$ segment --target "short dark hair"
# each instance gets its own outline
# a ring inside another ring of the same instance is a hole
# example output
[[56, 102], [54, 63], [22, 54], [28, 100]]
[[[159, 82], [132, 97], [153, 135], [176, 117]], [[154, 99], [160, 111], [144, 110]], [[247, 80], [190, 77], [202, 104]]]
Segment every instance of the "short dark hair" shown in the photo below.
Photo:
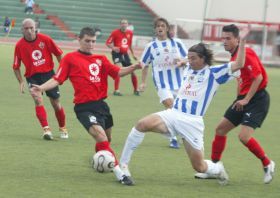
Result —
[[126, 21], [128, 22], [128, 19], [124, 17], [120, 19], [120, 23], [125, 20]]
[[212, 50], [208, 49], [204, 43], [199, 43], [190, 47], [188, 51], [190, 52], [194, 52], [197, 53], [200, 58], [204, 58], [205, 62], [206, 63], [210, 66], [212, 65], [213, 59], [213, 54]]
[[168, 38], [171, 38], [169, 30], [170, 30], [170, 25], [168, 21], [164, 18], [156, 18], [154, 22], [154, 28], [156, 28], [156, 27], [159, 22], [161, 22], [165, 23], [168, 29], [167, 34]]
[[222, 28], [222, 32], [230, 32], [235, 36], [233, 37], [237, 37], [235, 38], [239, 37], [239, 29], [236, 25], [232, 24], [228, 25], [227, 25]]
[[90, 37], [96, 36], [96, 32], [93, 28], [89, 27], [85, 27], [81, 29], [79, 36], [80, 39], [84, 38], [85, 35], [92, 36]]

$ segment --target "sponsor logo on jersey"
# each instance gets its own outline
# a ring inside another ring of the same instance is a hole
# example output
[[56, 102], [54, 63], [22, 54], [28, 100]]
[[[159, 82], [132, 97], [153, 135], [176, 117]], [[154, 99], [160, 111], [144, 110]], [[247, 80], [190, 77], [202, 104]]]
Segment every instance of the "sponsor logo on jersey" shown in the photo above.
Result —
[[35, 60], [40, 60], [42, 58], [42, 54], [40, 50], [34, 50], [32, 53], [32, 58]]
[[98, 76], [100, 72], [99, 65], [97, 63], [93, 63], [89, 65], [89, 71], [91, 75], [90, 74], [90, 78], [89, 76], [91, 82], [100, 82], [101, 80], [99, 76]]
[[38, 66], [42, 65], [47, 61], [44, 59], [42, 59], [42, 52], [39, 50], [34, 50], [32, 53], [32, 57], [34, 61], [33, 64], [34, 66]]
[[197, 92], [192, 90], [190, 90], [192, 86], [192, 85], [188, 83], [183, 91], [183, 94], [187, 96], [197, 96]]
[[200, 83], [204, 81], [204, 73], [200, 73], [198, 76], [198, 83]]
[[123, 38], [121, 42], [122, 43], [122, 47], [125, 48], [129, 47], [128, 46], [128, 43], [127, 45], [128, 41], [127, 38]]
[[40, 42], [39, 45], [39, 46], [42, 50], [43, 48], [44, 50], [45, 44], [44, 42]]

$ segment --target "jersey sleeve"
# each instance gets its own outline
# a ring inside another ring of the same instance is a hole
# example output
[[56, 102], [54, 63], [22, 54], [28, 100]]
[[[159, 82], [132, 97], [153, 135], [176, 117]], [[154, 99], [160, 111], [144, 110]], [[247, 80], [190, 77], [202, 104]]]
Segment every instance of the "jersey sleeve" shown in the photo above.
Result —
[[178, 47], [181, 57], [186, 58], [187, 58], [188, 51], [185, 45], [186, 44], [182, 44], [184, 43], [179, 39], [175, 39], [175, 41]]
[[113, 64], [108, 60], [106, 56], [104, 56], [102, 65], [105, 66], [107, 70], [109, 76], [111, 76], [114, 80], [117, 77], [121, 68], [118, 66]]
[[114, 38], [113, 33], [112, 31], [109, 37], [108, 37], [106, 41], [106, 45], [108, 45], [112, 43]]
[[69, 74], [71, 65], [71, 60], [69, 55], [67, 55], [61, 59], [59, 67], [57, 70], [56, 74], [52, 77], [60, 83], [58, 84], [63, 84], [64, 81], [68, 79]]
[[15, 70], [20, 68], [21, 64], [21, 59], [19, 47], [17, 44], [14, 51], [13, 69]]
[[143, 65], [147, 66], [151, 63], [152, 59], [151, 46], [149, 43], [145, 48], [142, 54], [141, 60], [140, 60], [142, 64]]
[[63, 54], [63, 52], [55, 43], [52, 38], [48, 37], [48, 45], [51, 51], [55, 56], [59, 56]]
[[262, 73], [261, 70], [261, 66], [259, 60], [257, 56], [252, 50], [248, 50], [247, 52], [246, 50], [246, 58], [245, 62], [246, 61], [245, 65], [247, 65], [247, 66], [250, 71], [251, 72], [249, 72], [252, 78], [255, 78]]
[[222, 65], [218, 65], [210, 67], [210, 69], [215, 79], [218, 84], [223, 84], [239, 76], [240, 75], [240, 71], [239, 70], [233, 73], [231, 68], [232, 62], [230, 62]]

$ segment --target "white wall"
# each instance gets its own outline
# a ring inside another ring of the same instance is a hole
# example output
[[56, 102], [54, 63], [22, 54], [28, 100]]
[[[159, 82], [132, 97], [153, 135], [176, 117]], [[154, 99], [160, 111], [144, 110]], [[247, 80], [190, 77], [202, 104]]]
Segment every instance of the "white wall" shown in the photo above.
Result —
[[[206, 18], [226, 18], [231, 19], [242, 20], [263, 21], [264, 11], [264, 4], [265, 0], [208, 0], [208, 7], [207, 14]], [[152, 8], [156, 13], [162, 17], [167, 18], [171, 22], [177, 18], [198, 19], [203, 19], [204, 5], [207, 0], [143, 0], [146, 4]], [[280, 0], [268, 0], [267, 19], [268, 22], [275, 22], [280, 23]]]

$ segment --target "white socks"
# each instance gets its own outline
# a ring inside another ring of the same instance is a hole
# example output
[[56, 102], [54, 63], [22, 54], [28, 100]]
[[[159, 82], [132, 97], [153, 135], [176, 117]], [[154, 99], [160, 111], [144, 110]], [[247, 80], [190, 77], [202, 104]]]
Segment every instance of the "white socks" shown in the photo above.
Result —
[[173, 139], [177, 141], [177, 137], [175, 136], [174, 136], [170, 138], [170, 141], [174, 140]]
[[123, 171], [121, 170], [119, 165], [118, 165], [114, 167], [113, 170], [114, 173], [118, 181], [122, 180], [122, 179], [124, 175]]
[[133, 152], [142, 142], [144, 138], [145, 134], [145, 133], [139, 131], [133, 127], [131, 131], [126, 140], [125, 145], [123, 149], [122, 154], [120, 160], [120, 164], [124, 164], [128, 165], [128, 162], [129, 164]]
[[212, 175], [216, 175], [220, 173], [220, 164], [218, 163], [214, 163], [210, 160], [204, 160], [207, 164], [208, 167], [205, 173]]

